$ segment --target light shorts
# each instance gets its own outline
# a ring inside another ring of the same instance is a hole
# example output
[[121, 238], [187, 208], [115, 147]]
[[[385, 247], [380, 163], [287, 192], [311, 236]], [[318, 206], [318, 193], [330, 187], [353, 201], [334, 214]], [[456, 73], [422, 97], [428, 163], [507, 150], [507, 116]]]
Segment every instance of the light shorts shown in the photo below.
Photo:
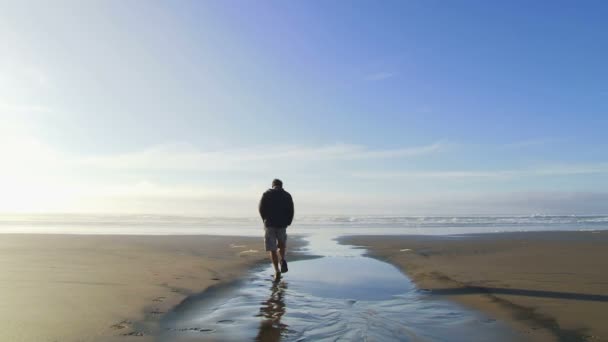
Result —
[[277, 248], [278, 243], [285, 244], [287, 239], [286, 228], [281, 228], [265, 227], [265, 231], [264, 242], [266, 251], [276, 251], [278, 247]]

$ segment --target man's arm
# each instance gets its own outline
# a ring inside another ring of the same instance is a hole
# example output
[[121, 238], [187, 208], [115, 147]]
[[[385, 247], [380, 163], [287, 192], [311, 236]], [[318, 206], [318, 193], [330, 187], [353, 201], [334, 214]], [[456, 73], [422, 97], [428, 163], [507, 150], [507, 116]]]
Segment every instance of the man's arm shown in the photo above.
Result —
[[293, 200], [290, 194], [288, 197], [288, 226], [291, 225], [294, 217], [294, 211], [295, 213]]
[[267, 202], [265, 194], [263, 194], [261, 199], [259, 203], [259, 214], [264, 222], [267, 216]]

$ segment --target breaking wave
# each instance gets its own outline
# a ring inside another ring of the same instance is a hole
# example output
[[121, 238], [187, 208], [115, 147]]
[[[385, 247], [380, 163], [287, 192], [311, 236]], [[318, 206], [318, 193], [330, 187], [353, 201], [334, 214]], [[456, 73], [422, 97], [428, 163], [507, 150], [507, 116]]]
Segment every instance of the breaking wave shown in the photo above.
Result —
[[[304, 230], [329, 228], [359, 233], [366, 228], [370, 234], [385, 230], [402, 229], [395, 233], [415, 234], [443, 234], [535, 230], [585, 230], [608, 229], [608, 216], [604, 215], [589, 216], [567, 215], [531, 215], [527, 216], [297, 216], [292, 227]], [[237, 218], [158, 215], [61, 215], [57, 214], [35, 215], [12, 215], [2, 214], [0, 218], [0, 233], [69, 233], [92, 234], [221, 234], [232, 235], [247, 234], [248, 230], [261, 228], [260, 219], [254, 216]]]

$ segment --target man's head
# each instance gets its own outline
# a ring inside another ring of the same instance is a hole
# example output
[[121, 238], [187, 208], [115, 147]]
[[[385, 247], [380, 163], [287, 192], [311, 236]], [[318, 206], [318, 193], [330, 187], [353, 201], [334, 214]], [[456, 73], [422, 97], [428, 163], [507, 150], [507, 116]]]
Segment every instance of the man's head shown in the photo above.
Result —
[[272, 182], [272, 187], [275, 188], [282, 188], [283, 185], [282, 181], [278, 179], [274, 179]]

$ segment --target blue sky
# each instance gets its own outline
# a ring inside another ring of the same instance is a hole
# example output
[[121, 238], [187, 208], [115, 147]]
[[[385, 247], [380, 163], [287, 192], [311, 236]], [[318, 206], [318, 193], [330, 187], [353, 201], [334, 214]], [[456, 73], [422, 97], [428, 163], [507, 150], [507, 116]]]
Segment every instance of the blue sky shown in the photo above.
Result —
[[244, 216], [254, 215], [257, 199], [273, 177], [282, 177], [303, 214], [465, 215], [473, 214], [603, 214], [608, 204], [608, 72], [607, 5], [603, 2], [386, 1], [295, 1], [287, 2], [209, 1], [177, 2], [67, 1], [57, 3], [18, 1], [0, 4], [0, 109], [3, 168], [0, 172], [0, 212], [133, 212]]

